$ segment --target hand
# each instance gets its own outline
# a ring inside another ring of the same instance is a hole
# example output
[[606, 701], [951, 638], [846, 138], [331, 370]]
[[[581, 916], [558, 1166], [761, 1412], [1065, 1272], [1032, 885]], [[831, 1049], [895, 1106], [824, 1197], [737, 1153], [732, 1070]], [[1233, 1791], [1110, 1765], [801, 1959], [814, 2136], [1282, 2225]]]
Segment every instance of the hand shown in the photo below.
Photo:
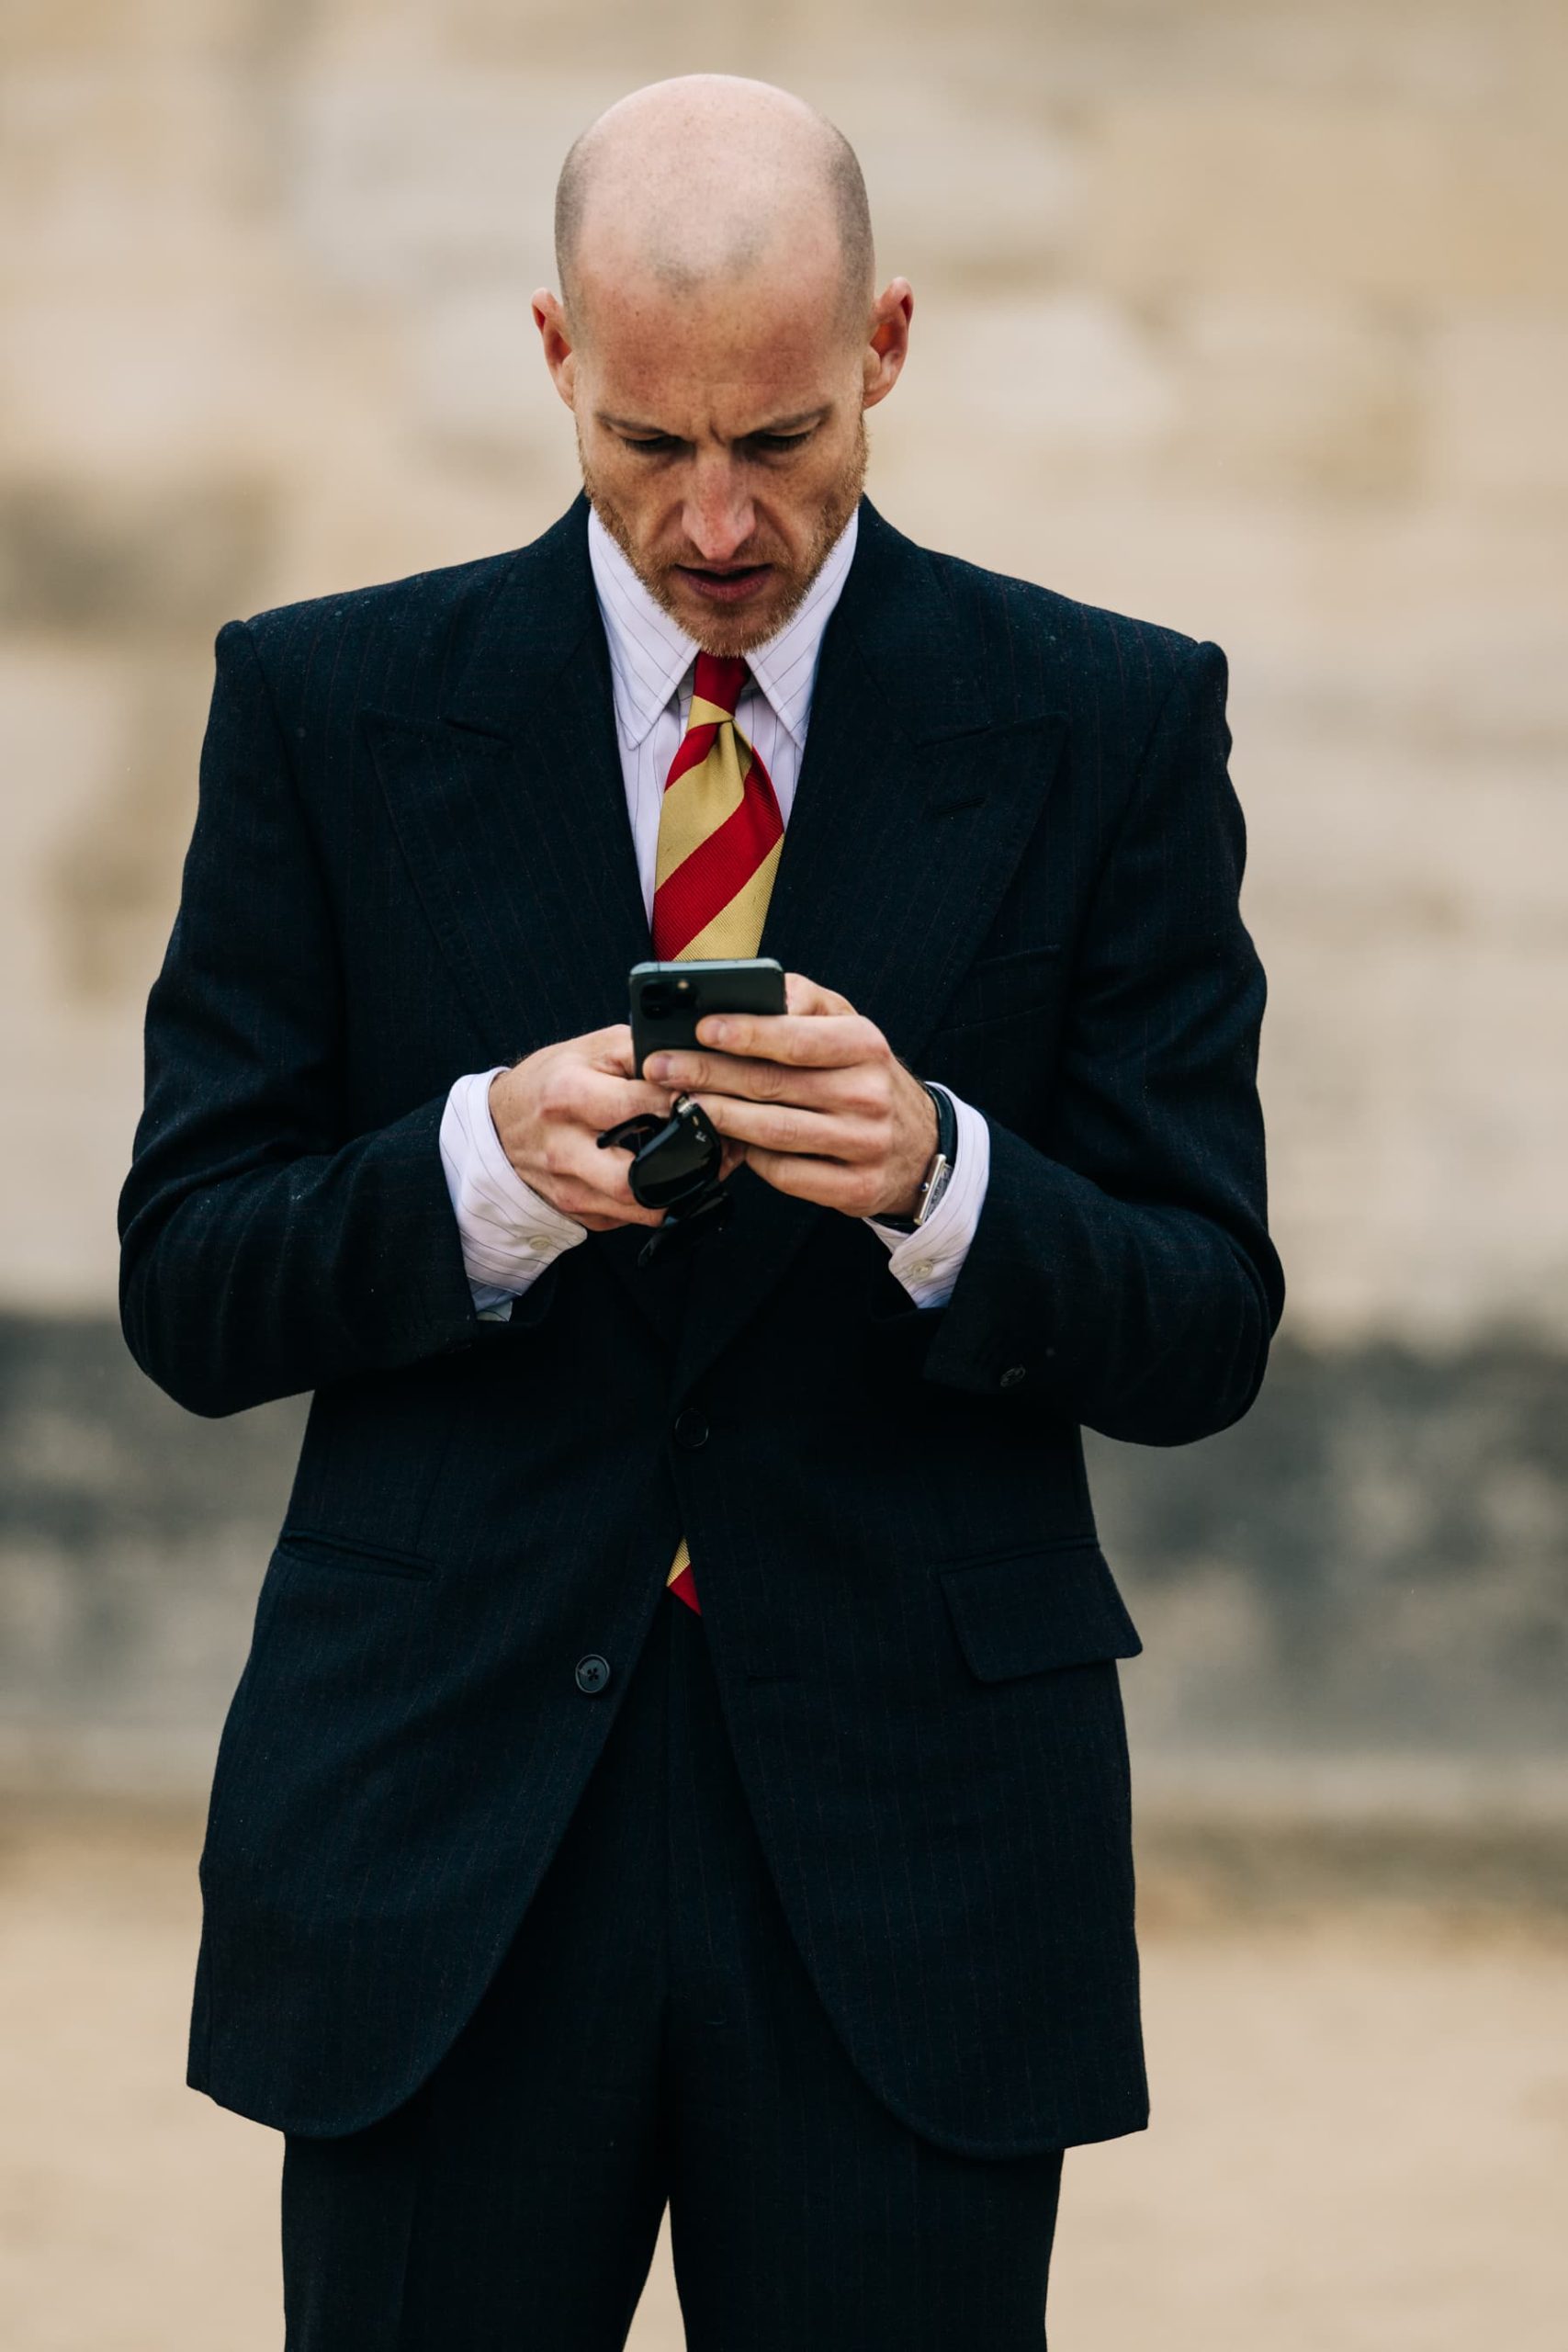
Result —
[[[667, 1115], [680, 1089], [636, 1079], [629, 1024], [623, 1023], [540, 1048], [491, 1080], [489, 1107], [498, 1137], [517, 1174], [551, 1204], [595, 1233], [627, 1224], [660, 1225], [668, 1212], [637, 1203], [626, 1179], [632, 1153], [596, 1145], [598, 1133], [641, 1112]], [[726, 1144], [721, 1159], [720, 1179], [729, 1175], [744, 1155], [740, 1144]]]
[[854, 1216], [913, 1216], [919, 1204], [919, 1185], [937, 1144], [937, 1111], [924, 1086], [899, 1061], [880, 1031], [840, 995], [796, 973], [786, 974], [786, 1012], [781, 1015], [707, 1015], [696, 1026], [701, 1051], [673, 1050], [648, 1057], [646, 1073], [694, 1096], [721, 1136], [742, 1146], [746, 1164], [776, 1189]]

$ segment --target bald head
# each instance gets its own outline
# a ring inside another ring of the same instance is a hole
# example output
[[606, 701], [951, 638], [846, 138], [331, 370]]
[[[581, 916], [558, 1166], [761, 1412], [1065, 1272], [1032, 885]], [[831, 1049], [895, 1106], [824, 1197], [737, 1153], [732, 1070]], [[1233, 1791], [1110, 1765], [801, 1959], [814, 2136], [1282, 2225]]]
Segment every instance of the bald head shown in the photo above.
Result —
[[765, 83], [701, 74], [651, 85], [610, 107], [576, 142], [560, 175], [557, 216], [558, 289], [536, 288], [531, 304], [551, 381], [574, 420], [585, 491], [595, 513], [652, 595], [710, 653], [741, 655], [778, 633], [846, 528], [862, 495], [868, 447], [864, 416], [897, 383], [907, 354], [914, 293], [901, 277], [876, 292], [865, 189], [855, 156], [839, 131], [802, 101]]
[[770, 85], [738, 77], [707, 74], [679, 77], [637, 90], [604, 113], [574, 143], [563, 166], [556, 194], [556, 253], [562, 300], [579, 335], [585, 334], [598, 292], [613, 288], [624, 297], [645, 281], [680, 299], [765, 271], [799, 280], [819, 278], [847, 333], [861, 334], [873, 297], [874, 249], [865, 186], [854, 152], [838, 130], [805, 102]]

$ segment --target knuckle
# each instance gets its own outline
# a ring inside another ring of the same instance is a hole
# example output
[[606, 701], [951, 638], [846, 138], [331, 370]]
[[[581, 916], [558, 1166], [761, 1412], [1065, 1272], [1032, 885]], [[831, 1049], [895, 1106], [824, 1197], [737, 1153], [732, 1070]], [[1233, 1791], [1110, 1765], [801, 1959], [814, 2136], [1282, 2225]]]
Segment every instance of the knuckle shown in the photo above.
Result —
[[541, 1116], [547, 1121], [559, 1121], [569, 1114], [575, 1091], [573, 1065], [568, 1060], [560, 1059], [546, 1064], [538, 1073], [536, 1099]]

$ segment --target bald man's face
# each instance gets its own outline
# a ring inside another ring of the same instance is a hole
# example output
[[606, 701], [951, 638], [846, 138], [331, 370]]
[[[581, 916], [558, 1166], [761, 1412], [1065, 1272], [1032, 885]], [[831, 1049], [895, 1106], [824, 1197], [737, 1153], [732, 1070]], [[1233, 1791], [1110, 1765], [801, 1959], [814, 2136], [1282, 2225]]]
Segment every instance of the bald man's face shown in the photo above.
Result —
[[907, 287], [892, 302], [893, 328], [881, 319], [886, 295], [862, 339], [843, 320], [840, 285], [830, 254], [820, 271], [756, 269], [678, 293], [650, 275], [588, 277], [575, 295], [582, 337], [576, 341], [553, 297], [536, 297], [535, 308], [556, 385], [574, 413], [585, 487], [596, 510], [654, 597], [706, 651], [742, 655], [773, 637], [800, 603], [859, 499], [866, 463], [863, 410], [889, 390], [902, 360], [909, 306]]

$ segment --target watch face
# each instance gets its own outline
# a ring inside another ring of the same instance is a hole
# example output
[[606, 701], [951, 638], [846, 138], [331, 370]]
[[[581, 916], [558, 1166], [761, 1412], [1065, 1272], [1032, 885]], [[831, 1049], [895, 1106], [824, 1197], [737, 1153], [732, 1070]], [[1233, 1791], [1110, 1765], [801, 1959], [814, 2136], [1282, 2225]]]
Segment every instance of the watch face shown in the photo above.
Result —
[[931, 1215], [945, 1191], [953, 1171], [951, 1163], [943, 1158], [931, 1182], [916, 1220], [917, 1224], [922, 1223]]

